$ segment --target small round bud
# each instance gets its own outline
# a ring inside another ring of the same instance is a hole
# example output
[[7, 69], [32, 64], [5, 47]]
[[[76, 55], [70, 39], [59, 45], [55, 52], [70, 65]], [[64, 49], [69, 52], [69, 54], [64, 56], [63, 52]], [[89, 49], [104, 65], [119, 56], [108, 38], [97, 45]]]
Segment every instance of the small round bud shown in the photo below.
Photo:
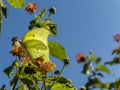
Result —
[[70, 63], [68, 58], [66, 58], [63, 60], [65, 65], [69, 65], [69, 63]]
[[56, 8], [55, 7], [51, 7], [49, 10], [50, 13], [55, 14], [56, 12]]
[[56, 75], [60, 73], [60, 70], [56, 70], [55, 72], [54, 70], [54, 74], [56, 74]]

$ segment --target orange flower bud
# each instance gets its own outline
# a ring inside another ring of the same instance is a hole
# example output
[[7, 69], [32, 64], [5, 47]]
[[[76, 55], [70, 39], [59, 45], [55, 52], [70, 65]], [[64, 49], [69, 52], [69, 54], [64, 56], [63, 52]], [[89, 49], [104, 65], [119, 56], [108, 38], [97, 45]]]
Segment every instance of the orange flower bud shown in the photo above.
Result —
[[76, 59], [78, 63], [85, 62], [86, 60], [86, 55], [82, 53], [79, 53], [76, 57]]
[[28, 3], [25, 10], [30, 13], [30, 14], [35, 12], [38, 8], [38, 6], [34, 3]]

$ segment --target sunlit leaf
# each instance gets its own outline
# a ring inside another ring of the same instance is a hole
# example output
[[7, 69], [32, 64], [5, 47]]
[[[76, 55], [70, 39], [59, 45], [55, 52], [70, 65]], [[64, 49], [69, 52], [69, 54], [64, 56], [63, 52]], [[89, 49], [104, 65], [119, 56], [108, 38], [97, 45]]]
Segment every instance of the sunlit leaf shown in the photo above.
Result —
[[26, 85], [23, 83], [21, 83], [17, 89], [18, 90], [28, 90], [25, 88], [28, 88], [24, 86]]
[[96, 69], [107, 73], [108, 74], [110, 74], [111, 73], [108, 67], [104, 66], [106, 65], [97, 64], [97, 65]]
[[67, 56], [67, 55], [64, 47], [58, 43], [56, 42], [49, 42], [48, 44], [50, 52], [50, 54], [54, 57], [59, 58], [57, 59], [63, 60], [68, 57]]
[[76, 88], [72, 87], [68, 87], [62, 84], [56, 83], [58, 84], [54, 84], [50, 90], [78, 90]]
[[96, 61], [97, 59], [97, 57], [93, 55], [90, 55], [89, 58], [90, 61]]
[[24, 1], [26, 0], [7, 0], [11, 6], [13, 6], [15, 8], [22, 8], [24, 5]]

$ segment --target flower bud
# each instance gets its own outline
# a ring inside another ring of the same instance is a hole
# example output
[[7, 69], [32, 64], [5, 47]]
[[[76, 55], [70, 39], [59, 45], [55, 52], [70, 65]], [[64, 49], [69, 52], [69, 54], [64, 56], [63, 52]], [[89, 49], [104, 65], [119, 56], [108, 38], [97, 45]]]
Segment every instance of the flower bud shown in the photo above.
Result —
[[86, 55], [82, 53], [79, 53], [76, 57], [76, 59], [78, 63], [85, 62], [86, 60]]
[[25, 10], [29, 13], [30, 13], [30, 14], [35, 12], [38, 8], [38, 6], [34, 3], [28, 3]]
[[119, 42], [120, 40], [120, 34], [115, 34], [113, 38], [114, 38], [115, 41]]
[[55, 7], [51, 7], [49, 10], [50, 13], [55, 14], [56, 12], [56, 8]]

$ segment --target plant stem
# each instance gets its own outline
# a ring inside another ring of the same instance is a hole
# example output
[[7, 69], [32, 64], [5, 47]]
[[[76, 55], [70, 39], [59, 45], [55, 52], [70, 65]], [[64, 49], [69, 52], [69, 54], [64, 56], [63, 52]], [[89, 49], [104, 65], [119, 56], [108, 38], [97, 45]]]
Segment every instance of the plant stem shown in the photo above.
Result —
[[[13, 86], [11, 90], [15, 90], [15, 88], [19, 79], [20, 72], [21, 70], [20, 71], [20, 66], [15, 70], [17, 70], [16, 73], [17, 71], [15, 78], [14, 77], [15, 80]], [[16, 56], [16, 59], [19, 63], [20, 57], [19, 56]]]
[[46, 79], [45, 81], [46, 77], [46, 74], [44, 74], [43, 77], [43, 87], [42, 85], [41, 90], [44, 89], [42, 90], [47, 90], [46, 87]]
[[66, 65], [65, 63], [60, 71], [61, 72], [57, 75], [60, 76], [64, 69]]
[[35, 12], [33, 12], [34, 17], [36, 18], [37, 16]]

